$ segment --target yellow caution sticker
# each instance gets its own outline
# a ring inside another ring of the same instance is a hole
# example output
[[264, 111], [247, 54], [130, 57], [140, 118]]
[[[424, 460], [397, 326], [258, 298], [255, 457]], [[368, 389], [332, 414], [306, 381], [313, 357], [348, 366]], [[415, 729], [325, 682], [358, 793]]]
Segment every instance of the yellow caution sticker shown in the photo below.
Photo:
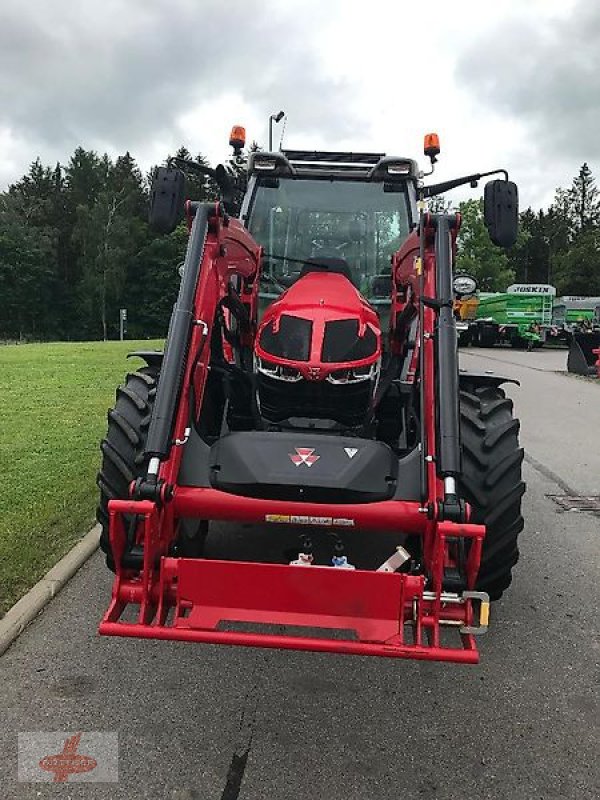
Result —
[[415, 271], [417, 275], [420, 275], [422, 271], [422, 261], [420, 256], [415, 258]]
[[489, 626], [490, 602], [482, 601], [480, 605], [480, 626], [485, 627]]
[[474, 621], [475, 624], [462, 626], [460, 629], [461, 634], [481, 635], [486, 633], [488, 629], [490, 613], [490, 601], [489, 596], [486, 592], [472, 591], [465, 591], [462, 595], [462, 602], [479, 601], [478, 605], [479, 613], [479, 619]]

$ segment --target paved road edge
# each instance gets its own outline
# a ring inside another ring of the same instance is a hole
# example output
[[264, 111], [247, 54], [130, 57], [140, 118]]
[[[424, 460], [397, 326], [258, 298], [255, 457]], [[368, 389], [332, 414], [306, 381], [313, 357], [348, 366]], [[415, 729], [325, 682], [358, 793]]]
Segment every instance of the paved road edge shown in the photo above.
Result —
[[30, 623], [76, 573], [98, 548], [100, 530], [100, 526], [96, 525], [53, 567], [46, 574], [32, 589], [13, 605], [0, 621], [0, 657], [4, 653]]

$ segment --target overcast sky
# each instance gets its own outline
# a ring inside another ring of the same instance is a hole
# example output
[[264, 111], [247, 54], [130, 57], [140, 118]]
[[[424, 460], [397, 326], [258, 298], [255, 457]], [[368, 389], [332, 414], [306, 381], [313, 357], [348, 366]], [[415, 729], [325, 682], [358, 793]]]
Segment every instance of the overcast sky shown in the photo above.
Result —
[[[369, 150], [416, 157], [423, 165], [422, 138], [427, 131], [438, 131], [443, 149], [435, 180], [506, 166], [520, 187], [521, 205], [548, 206], [557, 186], [568, 186], [584, 160], [600, 180], [600, 2], [596, 0], [470, 0], [411, 2], [392, 0], [165, 0], [0, 0], [0, 190], [23, 173], [38, 154], [45, 163], [66, 162], [77, 145], [116, 155], [129, 150], [145, 170], [182, 144], [216, 162], [228, 156], [227, 138], [232, 123], [244, 124], [250, 139], [267, 146], [269, 114], [284, 109], [287, 114], [284, 147]], [[277, 144], [284, 124], [274, 127]]]

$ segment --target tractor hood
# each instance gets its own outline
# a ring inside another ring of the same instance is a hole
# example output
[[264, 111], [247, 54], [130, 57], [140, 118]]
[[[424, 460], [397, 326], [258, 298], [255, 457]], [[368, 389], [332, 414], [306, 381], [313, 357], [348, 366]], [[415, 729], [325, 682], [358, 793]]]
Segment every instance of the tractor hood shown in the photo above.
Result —
[[[286, 380], [296, 380], [302, 377], [314, 381], [326, 379], [336, 381], [336, 375], [343, 380], [342, 371], [347, 373], [345, 382], [364, 380], [381, 358], [381, 330], [378, 315], [343, 273], [311, 271], [303, 276], [266, 310], [258, 330], [255, 349], [260, 368], [266, 364], [267, 374]], [[277, 374], [271, 374], [271, 365], [278, 366]]]

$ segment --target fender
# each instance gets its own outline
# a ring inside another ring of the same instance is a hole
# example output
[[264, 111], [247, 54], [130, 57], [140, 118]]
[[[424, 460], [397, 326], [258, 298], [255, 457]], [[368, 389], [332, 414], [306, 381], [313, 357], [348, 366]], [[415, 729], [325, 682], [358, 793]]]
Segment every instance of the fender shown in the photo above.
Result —
[[490, 371], [482, 372], [459, 369], [459, 387], [471, 380], [483, 385], [489, 385], [497, 388], [504, 383], [511, 383], [520, 386], [520, 382], [516, 379], [505, 376], [499, 375]]
[[137, 350], [127, 354], [127, 358], [138, 357], [144, 360], [148, 367], [160, 370], [164, 355], [164, 351], [154, 350]]

